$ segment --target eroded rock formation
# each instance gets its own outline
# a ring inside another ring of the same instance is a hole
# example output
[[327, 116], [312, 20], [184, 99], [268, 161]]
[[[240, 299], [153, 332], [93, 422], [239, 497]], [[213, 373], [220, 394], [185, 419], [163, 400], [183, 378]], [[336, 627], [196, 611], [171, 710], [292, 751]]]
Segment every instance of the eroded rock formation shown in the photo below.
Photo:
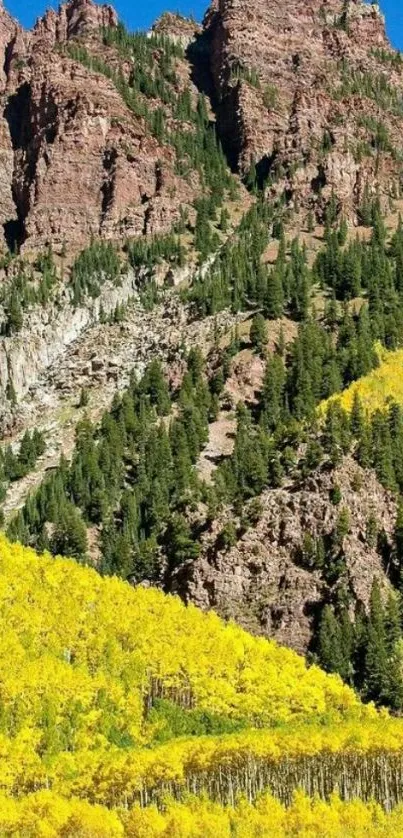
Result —
[[[337, 588], [321, 569], [309, 568], [303, 551], [307, 534], [315, 542], [320, 537], [327, 543], [335, 529], [341, 509], [330, 501], [332, 486], [338, 486], [350, 515], [351, 526], [342, 546], [348, 582], [348, 595], [352, 604], [360, 602], [368, 606], [374, 578], [386, 585], [385, 564], [388, 552], [392, 547], [397, 505], [392, 494], [384, 490], [372, 472], [364, 471], [349, 457], [334, 471], [322, 470], [301, 484], [265, 492], [260, 499], [261, 509], [258, 521], [238, 537], [235, 546], [223, 547], [220, 533], [228, 520], [225, 516], [218, 520], [202, 540], [202, 551], [198, 560], [187, 562], [168, 578], [167, 586], [170, 591], [178, 592], [185, 601], [192, 601], [204, 609], [213, 609], [226, 618], [234, 619], [252, 632], [263, 634], [304, 653], [309, 647], [316, 621], [323, 603], [336, 595]], [[376, 522], [378, 537], [371, 541], [368, 536], [368, 523], [372, 520]]]
[[[334, 194], [339, 210], [354, 218], [366, 187], [385, 201], [395, 194], [400, 156], [403, 83], [402, 66], [394, 59], [379, 8], [359, 0], [293, 0], [279, 3], [274, 0], [214, 0], [201, 29], [196, 23], [165, 13], [153, 29], [187, 48], [195, 37], [198, 47], [178, 64], [178, 77], [182, 86], [192, 86], [194, 80], [212, 95], [222, 141], [232, 165], [244, 176], [255, 163], [259, 182], [269, 179], [271, 193], [284, 194], [291, 208], [314, 212], [321, 217]], [[50, 10], [26, 33], [0, 6], [0, 92], [3, 106], [0, 121], [0, 222], [3, 241], [24, 245], [26, 251], [38, 249], [50, 242], [57, 248], [65, 241], [78, 249], [92, 236], [115, 238], [169, 230], [178, 216], [180, 206], [190, 204], [199, 192], [197, 178], [188, 182], [176, 173], [174, 149], [152, 136], [143, 119], [130, 111], [113, 81], [65, 55], [66, 44], [83, 43], [92, 54], [113, 64], [113, 55], [101, 41], [101, 29], [117, 27], [117, 16], [112, 7], [87, 0], [70, 0], [57, 11]]]
[[[284, 190], [293, 206], [305, 205], [322, 212], [333, 192], [345, 214], [353, 214], [367, 183], [371, 191], [389, 196], [398, 170], [398, 153], [401, 133], [403, 81], [401, 65], [392, 62], [393, 54], [385, 33], [384, 20], [378, 6], [358, 0], [291, 0], [287, 2], [272, 0], [216, 0], [205, 18], [205, 30], [209, 38], [211, 67], [214, 80], [218, 121], [222, 137], [233, 164], [244, 174], [255, 164], [260, 182], [269, 176], [278, 183], [279, 192]], [[371, 153], [371, 145], [376, 145], [376, 123], [382, 123], [386, 133], [381, 155]], [[387, 96], [382, 107], [382, 96], [376, 93], [382, 87], [397, 98], [395, 110]]]
[[117, 26], [117, 15], [110, 6], [96, 6], [91, 0], [71, 0], [56, 12], [49, 10], [30, 33], [25, 32], [0, 8], [0, 64], [5, 68], [1, 77], [3, 113], [0, 122], [0, 176], [1, 204], [0, 219], [4, 232], [3, 239], [10, 245], [23, 245], [26, 251], [41, 249], [49, 243], [56, 249], [66, 243], [77, 249], [87, 244], [91, 236], [118, 238], [169, 231], [178, 216], [180, 206], [192, 201], [195, 191], [174, 172], [174, 151], [153, 137], [142, 119], [130, 111], [112, 80], [72, 59], [60, 48], [76, 40], [102, 54], [101, 28]]

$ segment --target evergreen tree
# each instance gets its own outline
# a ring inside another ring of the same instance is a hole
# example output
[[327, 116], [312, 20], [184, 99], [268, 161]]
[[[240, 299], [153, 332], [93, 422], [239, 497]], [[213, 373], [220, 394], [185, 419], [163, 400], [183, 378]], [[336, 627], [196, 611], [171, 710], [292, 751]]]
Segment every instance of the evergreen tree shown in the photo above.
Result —
[[283, 281], [281, 271], [276, 268], [269, 274], [267, 281], [267, 287], [264, 299], [264, 312], [266, 317], [271, 320], [280, 318], [282, 316], [284, 309], [284, 296]]
[[361, 439], [364, 429], [365, 422], [364, 417], [363, 408], [362, 403], [358, 391], [354, 392], [352, 407], [350, 415], [350, 426], [353, 437], [357, 439]]
[[397, 567], [397, 571], [398, 583], [401, 591], [403, 588], [403, 501], [400, 496], [394, 534], [394, 545], [395, 559]]
[[190, 527], [184, 516], [178, 513], [174, 513], [168, 523], [165, 539], [171, 570], [188, 560], [195, 559], [199, 556], [200, 547], [194, 539], [191, 532]]
[[332, 608], [327, 604], [323, 610], [319, 624], [318, 637], [318, 656], [321, 667], [327, 672], [341, 674], [344, 670], [345, 662], [343, 656], [342, 641], [341, 630]]
[[389, 679], [388, 653], [384, 611], [378, 582], [375, 580], [372, 588], [370, 604], [370, 612], [368, 624], [368, 632], [365, 656], [365, 692], [367, 698], [381, 704], [387, 702], [388, 697]]
[[23, 323], [23, 314], [21, 305], [17, 290], [13, 288], [6, 314], [6, 322], [5, 333], [9, 336], [21, 330]]
[[142, 380], [141, 387], [141, 392], [149, 396], [151, 404], [155, 406], [160, 416], [167, 415], [170, 411], [171, 407], [168, 386], [164, 376], [160, 362], [155, 359], [149, 365]]
[[69, 556], [83, 561], [87, 553], [88, 548], [87, 533], [85, 524], [75, 507], [71, 503], [66, 503], [59, 512], [58, 519], [51, 539], [50, 546], [51, 552], [55, 555]]
[[275, 430], [279, 424], [282, 414], [283, 408], [285, 381], [285, 372], [283, 363], [281, 359], [278, 355], [271, 355], [266, 366], [264, 377], [261, 397], [262, 419], [264, 426], [271, 431]]
[[254, 349], [261, 354], [265, 349], [268, 339], [268, 335], [266, 323], [263, 315], [257, 314], [253, 319], [250, 331], [250, 340]]

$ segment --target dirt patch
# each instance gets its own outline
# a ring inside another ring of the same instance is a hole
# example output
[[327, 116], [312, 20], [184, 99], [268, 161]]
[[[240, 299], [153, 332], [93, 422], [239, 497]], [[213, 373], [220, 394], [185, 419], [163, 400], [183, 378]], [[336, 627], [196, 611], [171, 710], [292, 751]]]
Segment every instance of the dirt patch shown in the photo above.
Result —
[[236, 431], [236, 421], [234, 417], [229, 418], [228, 413], [222, 413], [217, 420], [209, 425], [209, 439], [207, 444], [200, 457], [198, 465], [198, 471], [200, 478], [211, 483], [214, 472], [222, 459], [231, 455], [233, 451]]

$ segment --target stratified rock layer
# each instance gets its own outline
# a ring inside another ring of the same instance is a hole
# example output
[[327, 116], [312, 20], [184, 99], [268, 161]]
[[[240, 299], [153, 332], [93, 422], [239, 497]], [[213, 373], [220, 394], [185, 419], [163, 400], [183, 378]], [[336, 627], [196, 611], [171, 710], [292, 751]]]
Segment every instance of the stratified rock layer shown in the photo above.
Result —
[[[244, 175], [255, 162], [260, 183], [270, 178], [270, 195], [283, 194], [293, 209], [312, 210], [321, 218], [334, 195], [339, 211], [354, 219], [366, 188], [385, 202], [395, 195], [399, 177], [403, 111], [403, 66], [394, 60], [378, 6], [358, 0], [288, 0], [221, 0], [214, 2], [205, 19], [203, 31], [195, 23], [172, 14], [164, 14], [153, 30], [186, 47], [196, 38], [196, 46], [176, 67], [182, 91], [187, 85], [196, 99], [196, 85], [213, 94], [220, 134], [231, 163]], [[65, 242], [78, 250], [93, 236], [113, 238], [168, 231], [178, 217], [180, 206], [191, 204], [201, 189], [194, 171], [188, 181], [176, 174], [174, 149], [152, 137], [149, 127], [129, 109], [112, 81], [62, 54], [65, 47], [73, 42], [83, 43], [91, 54], [118, 67], [111, 50], [102, 43], [100, 30], [117, 26], [117, 15], [110, 6], [94, 4], [93, 0], [70, 0], [57, 11], [49, 10], [30, 32], [24, 32], [0, 5], [0, 242], [34, 251], [49, 243], [58, 248]], [[342, 81], [357, 79], [356, 89], [342, 90]], [[133, 67], [127, 61], [123, 71], [128, 78]], [[161, 104], [156, 97], [150, 108]]]
[[71, 0], [57, 12], [48, 11], [31, 32], [26, 34], [0, 7], [0, 65], [5, 68], [0, 78], [3, 108], [0, 124], [0, 189], [1, 199], [0, 222], [9, 245], [22, 244], [26, 250], [38, 250], [50, 243], [57, 248], [66, 243], [77, 249], [86, 245], [91, 237], [119, 238], [169, 231], [178, 217], [180, 205], [192, 201], [194, 195], [192, 188], [174, 173], [174, 151], [153, 137], [143, 121], [130, 111], [112, 81], [64, 55], [59, 47], [77, 39], [99, 55], [105, 49], [100, 40], [101, 28], [117, 26], [117, 15], [110, 6], [96, 6], [91, 0]]
[[[377, 6], [356, 0], [289, 0], [283, 3], [276, 0], [220, 0], [211, 7], [205, 21], [205, 30], [209, 37], [211, 65], [214, 80], [220, 131], [227, 150], [235, 166], [245, 174], [255, 162], [260, 181], [269, 175], [277, 179], [279, 192], [285, 190], [289, 201], [323, 211], [333, 192], [346, 214], [352, 214], [362, 196], [365, 185], [374, 193], [378, 190], [385, 196], [390, 195], [399, 166], [397, 153], [401, 146], [402, 110], [395, 114], [392, 107], [385, 109], [364, 91], [340, 93], [341, 78], [351, 79], [358, 72], [365, 85], [372, 81], [375, 87], [381, 76], [401, 100], [403, 90], [402, 68], [389, 59], [394, 56], [385, 34], [384, 20]], [[383, 148], [380, 156], [371, 146], [373, 139], [367, 120], [381, 121], [389, 136], [390, 148]]]

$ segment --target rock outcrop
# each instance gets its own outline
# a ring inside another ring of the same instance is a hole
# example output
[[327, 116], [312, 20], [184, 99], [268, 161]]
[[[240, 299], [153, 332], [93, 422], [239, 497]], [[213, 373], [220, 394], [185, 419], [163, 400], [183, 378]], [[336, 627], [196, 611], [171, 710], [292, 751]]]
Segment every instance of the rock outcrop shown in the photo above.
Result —
[[[385, 567], [387, 553], [391, 548], [396, 517], [396, 503], [392, 495], [384, 490], [372, 472], [364, 471], [351, 458], [346, 458], [340, 467], [334, 471], [321, 470], [302, 484], [265, 492], [260, 498], [261, 509], [258, 520], [238, 538], [236, 545], [225, 549], [221, 543], [222, 527], [229, 522], [225, 516], [216, 522], [203, 538], [200, 558], [182, 565], [167, 581], [167, 589], [205, 609], [213, 609], [226, 618], [234, 619], [250, 631], [272, 637], [300, 652], [306, 652], [310, 645], [316, 621], [324, 602], [332, 601], [341, 585], [353, 606], [359, 601], [368, 607], [373, 581], [376, 577], [384, 587], [388, 585]], [[314, 542], [319, 538], [329, 539], [336, 526], [337, 519], [343, 506], [350, 511], [350, 529], [342, 544], [345, 569], [338, 580], [330, 582], [323, 570], [308, 568], [304, 555], [304, 541], [307, 534]], [[330, 499], [332, 487], [337, 484], [342, 498], [340, 505], [333, 505]], [[377, 532], [372, 541], [368, 534], [368, 525], [371, 520], [376, 523]]]
[[118, 23], [118, 18], [114, 9], [109, 5], [105, 4], [100, 6], [95, 4], [92, 0], [70, 0], [65, 4], [61, 5], [57, 12], [51, 8], [37, 22], [32, 34], [32, 41], [37, 46], [46, 42], [48, 46], [53, 46], [57, 43], [62, 44], [71, 39], [93, 36], [98, 37], [101, 29], [111, 27], [116, 27]]
[[130, 270], [121, 280], [119, 286], [107, 282], [96, 300], [87, 300], [85, 305], [78, 307], [72, 306], [67, 293], [64, 300], [52, 304], [45, 308], [37, 306], [32, 312], [24, 327], [14, 337], [0, 337], [0, 428], [3, 434], [7, 427], [7, 422], [12, 420], [7, 395], [8, 384], [12, 381], [16, 397], [19, 402], [25, 396], [30, 388], [56, 360], [64, 357], [72, 343], [88, 329], [99, 321], [101, 311], [103, 316], [113, 313], [117, 305], [125, 305], [136, 292], [136, 275]]
[[50, 243], [56, 250], [66, 244], [76, 250], [86, 245], [91, 237], [121, 238], [169, 231], [179, 216], [180, 207], [193, 201], [195, 189], [175, 173], [175, 150], [154, 138], [144, 120], [130, 110], [113, 81], [70, 57], [62, 48], [77, 41], [100, 60], [107, 50], [101, 43], [101, 29], [117, 27], [117, 15], [111, 7], [97, 5], [90, 0], [71, 0], [57, 11], [49, 10], [31, 32], [26, 34], [0, 7], [0, 65], [5, 68], [1, 78], [3, 111], [0, 121], [0, 179], [1, 201], [0, 220], [4, 230], [3, 240], [12, 246], [22, 245], [25, 252], [36, 251]]
[[179, 43], [186, 48], [195, 38], [201, 34], [202, 30], [201, 26], [193, 19], [186, 18], [177, 13], [166, 12], [159, 18], [153, 26], [153, 32], [159, 35], [167, 37], [177, 43]]
[[[393, 61], [393, 52], [385, 34], [384, 20], [378, 6], [358, 0], [291, 0], [285, 3], [274, 0], [216, 0], [205, 18], [205, 30], [209, 38], [211, 67], [214, 80], [219, 127], [225, 146], [234, 166], [244, 175], [254, 163], [261, 183], [268, 177], [277, 182], [274, 191], [285, 192], [288, 200], [294, 207], [305, 206], [322, 213], [333, 192], [345, 214], [353, 215], [366, 184], [374, 194], [378, 189], [385, 198], [391, 194], [398, 164], [403, 111], [401, 105], [403, 89], [402, 64]], [[385, 139], [380, 156], [376, 133], [380, 122]]]
[[[178, 84], [198, 94], [192, 80], [213, 94], [219, 132], [231, 163], [244, 175], [254, 163], [260, 183], [269, 178], [271, 195], [283, 193], [293, 209], [313, 210], [320, 218], [334, 194], [340, 212], [354, 218], [366, 187], [386, 200], [396, 193], [402, 118], [403, 71], [386, 38], [383, 18], [377, 6], [358, 0], [293, 0], [279, 3], [274, 0], [214, 0], [202, 30], [194, 21], [167, 13], [154, 25], [154, 34], [165, 35], [185, 49], [185, 57], [176, 60]], [[118, 85], [96, 68], [105, 63], [129, 79], [137, 64], [131, 57], [119, 64], [116, 51], [102, 42], [102, 30], [118, 26], [114, 8], [87, 0], [70, 0], [57, 11], [48, 10], [31, 32], [25, 32], [0, 6], [0, 196], [0, 241], [32, 251], [49, 243], [60, 248], [64, 242], [78, 250], [93, 236], [115, 238], [168, 231], [178, 218], [181, 206], [189, 206], [201, 191], [196, 174], [188, 181], [177, 173], [174, 149], [151, 134], [149, 125], [128, 107]], [[74, 60], [66, 47], [78, 43], [87, 49], [96, 69]], [[161, 104], [157, 96], [150, 106], [153, 111]], [[186, 57], [186, 50], [195, 38], [196, 46]]]

